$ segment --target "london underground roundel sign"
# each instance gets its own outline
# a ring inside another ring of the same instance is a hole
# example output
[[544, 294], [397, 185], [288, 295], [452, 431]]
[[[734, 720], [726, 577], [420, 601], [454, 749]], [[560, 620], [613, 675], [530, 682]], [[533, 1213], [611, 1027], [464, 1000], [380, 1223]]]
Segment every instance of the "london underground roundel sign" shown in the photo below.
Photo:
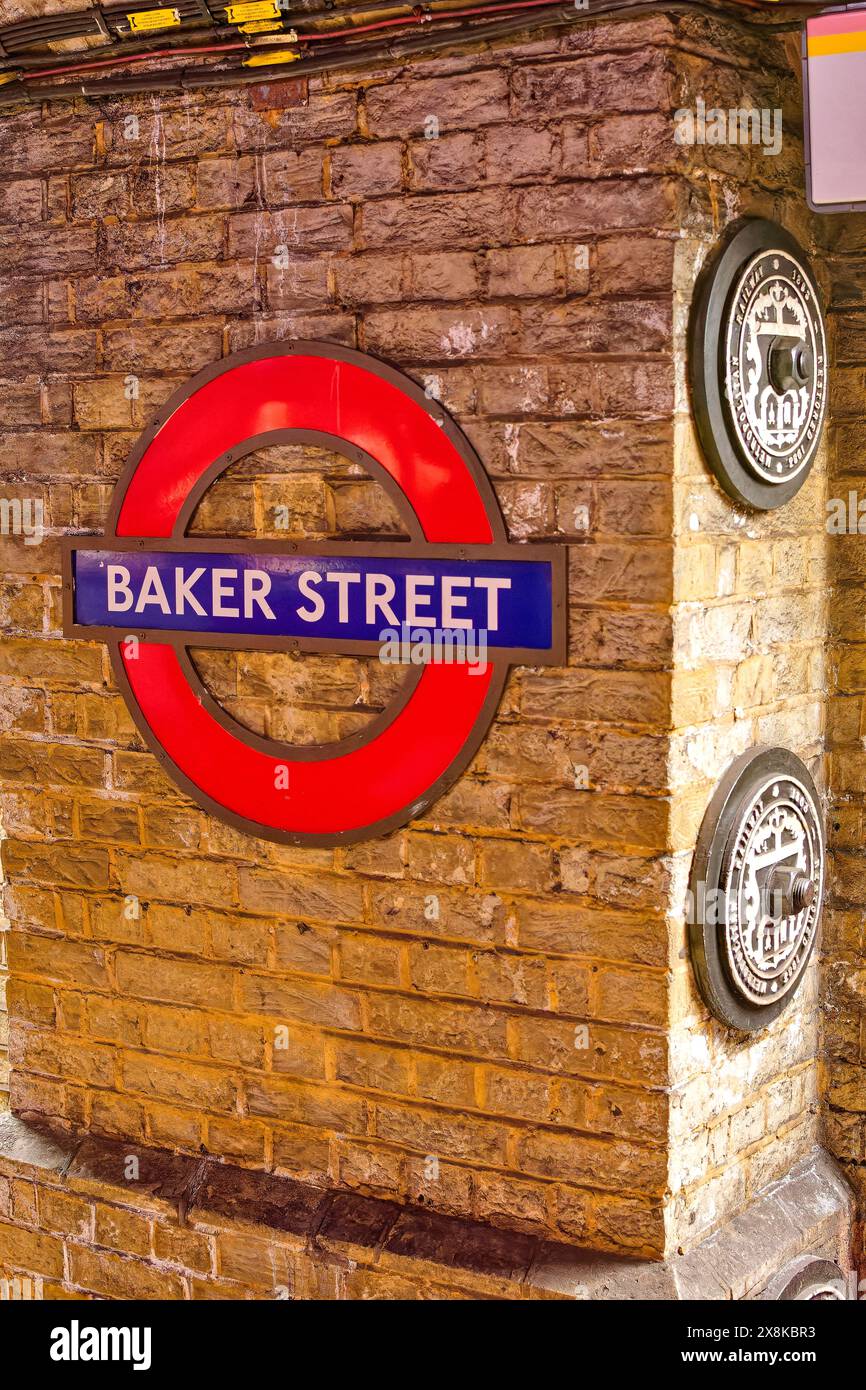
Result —
[[[492, 489], [472, 448], [445, 411], [402, 374], [371, 357], [323, 342], [256, 346], [207, 369], [174, 395], [144, 432], [115, 491], [105, 536], [66, 538], [64, 561], [64, 634], [108, 643], [115, 674], [141, 734], [171, 777], [205, 809], [251, 834], [281, 841], [329, 845], [375, 837], [419, 815], [464, 771], [490, 726], [511, 664], [562, 665], [565, 659], [565, 569], [562, 548], [509, 544]], [[392, 495], [410, 539], [400, 542], [287, 542], [192, 538], [186, 533], [202, 496], [227, 468], [258, 449], [301, 442], [334, 451], [365, 468]], [[358, 733], [329, 745], [293, 746], [260, 737], [238, 723], [205, 690], [188, 652], [191, 646], [382, 656], [386, 646], [409, 672], [392, 704]]]

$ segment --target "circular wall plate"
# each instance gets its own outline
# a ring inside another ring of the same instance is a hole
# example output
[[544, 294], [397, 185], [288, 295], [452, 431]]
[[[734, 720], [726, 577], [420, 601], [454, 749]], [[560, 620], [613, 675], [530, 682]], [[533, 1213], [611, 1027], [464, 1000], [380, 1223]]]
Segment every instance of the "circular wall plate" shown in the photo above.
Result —
[[736, 500], [766, 511], [788, 502], [805, 482], [820, 442], [827, 405], [827, 355], [823, 312], [819, 292], [806, 256], [794, 238], [776, 223], [754, 218], [734, 227], [698, 280], [690, 325], [689, 357], [694, 413], [703, 452], [724, 490]]
[[849, 1301], [846, 1276], [838, 1263], [806, 1254], [795, 1259], [772, 1280], [760, 1297], [764, 1301]]
[[798, 987], [816, 940], [824, 887], [825, 846], [819, 796], [807, 768], [791, 751], [777, 747], [754, 748], [736, 759], [721, 780], [704, 816], [692, 867], [689, 933], [692, 961], [701, 994], [712, 1013], [730, 1027], [749, 1033], [765, 1027], [783, 1011]]

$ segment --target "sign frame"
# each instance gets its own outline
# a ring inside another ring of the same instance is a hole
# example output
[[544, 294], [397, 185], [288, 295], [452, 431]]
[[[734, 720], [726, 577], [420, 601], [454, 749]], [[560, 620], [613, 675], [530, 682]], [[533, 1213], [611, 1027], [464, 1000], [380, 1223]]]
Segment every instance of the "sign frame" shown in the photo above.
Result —
[[[76, 552], [106, 550], [102, 537], [61, 537], [63, 593], [72, 601], [64, 605], [63, 636], [73, 640], [116, 641], [121, 630], [127, 636], [181, 646], [205, 646], [224, 649], [325, 653], [374, 657], [382, 648], [378, 641], [307, 636], [293, 637], [232, 633], [214, 633], [195, 630], [150, 628], [130, 615], [130, 622], [109, 627], [75, 621], [72, 559]], [[496, 657], [515, 665], [564, 665], [566, 650], [564, 624], [558, 619], [565, 609], [565, 580], [561, 548], [554, 545], [442, 545], [424, 547], [423, 559], [470, 561], [514, 560], [518, 547], [531, 552], [519, 560], [547, 562], [553, 571], [551, 642], [546, 648], [493, 646]], [[373, 558], [419, 558], [418, 550], [407, 551], [407, 542], [280, 542], [244, 539], [240, 544], [203, 536], [158, 541], [159, 552], [167, 555], [204, 553], [325, 557], [351, 557], [362, 553]], [[145, 538], [120, 537], [111, 541], [111, 551], [131, 553], [146, 549], [150, 542]], [[297, 437], [284, 442], [298, 443]]]

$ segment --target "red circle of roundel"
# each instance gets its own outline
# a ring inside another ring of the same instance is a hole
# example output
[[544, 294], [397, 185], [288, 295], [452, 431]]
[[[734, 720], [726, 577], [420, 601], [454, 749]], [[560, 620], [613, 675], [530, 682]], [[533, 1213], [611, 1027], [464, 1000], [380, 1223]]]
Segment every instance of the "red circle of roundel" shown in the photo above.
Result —
[[[504, 529], [491, 488], [471, 447], [450, 419], [402, 374], [363, 354], [321, 343], [275, 344], [239, 353], [200, 374], [178, 393], [144, 435], [117, 490], [112, 509], [113, 535], [126, 538], [182, 537], [195, 500], [235, 458], [292, 436], [325, 435], [374, 460], [403, 496], [417, 522], [416, 531], [425, 542], [483, 544], [504, 541]], [[423, 811], [468, 765], [495, 710], [508, 668], [494, 659], [474, 674], [466, 665], [427, 665], [395, 717], [380, 721], [370, 741], [335, 746], [335, 754], [310, 757], [310, 749], [284, 749], [280, 758], [238, 735], [212, 712], [190, 681], [185, 656], [171, 644], [148, 640], [132, 658], [119, 641], [111, 650], [114, 666], [145, 739], [173, 777], [204, 807], [250, 833], [272, 839], [323, 844], [343, 843], [383, 833]]]

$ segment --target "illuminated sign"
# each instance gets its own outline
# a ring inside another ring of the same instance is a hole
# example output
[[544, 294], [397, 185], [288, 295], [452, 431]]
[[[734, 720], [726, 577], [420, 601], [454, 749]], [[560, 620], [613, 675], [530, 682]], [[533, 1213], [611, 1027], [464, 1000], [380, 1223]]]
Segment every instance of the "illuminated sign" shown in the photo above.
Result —
[[863, 154], [866, 137], [866, 5], [819, 15], [806, 21], [804, 40], [804, 120], [807, 148], [807, 184], [810, 207], [819, 212], [852, 211], [866, 206], [866, 159]]
[[[105, 536], [66, 538], [64, 558], [64, 634], [74, 639], [107, 641], [117, 679], [143, 736], [170, 775], [204, 808], [252, 834], [299, 843], [336, 844], [375, 836], [419, 815], [464, 771], [494, 716], [510, 666], [565, 663], [565, 558], [561, 547], [509, 543], [489, 481], [465, 438], [440, 407], [402, 374], [363, 354], [321, 343], [272, 344], [237, 354], [203, 373], [177, 393], [145, 432], [117, 488]], [[408, 541], [309, 543], [198, 539], [186, 532], [203, 494], [231, 464], [264, 447], [299, 443], [334, 450], [364, 468], [389, 492], [403, 518]], [[319, 748], [275, 744], [244, 729], [205, 690], [189, 655], [189, 646], [350, 654], [401, 664], [408, 672], [391, 706], [361, 733]]]

